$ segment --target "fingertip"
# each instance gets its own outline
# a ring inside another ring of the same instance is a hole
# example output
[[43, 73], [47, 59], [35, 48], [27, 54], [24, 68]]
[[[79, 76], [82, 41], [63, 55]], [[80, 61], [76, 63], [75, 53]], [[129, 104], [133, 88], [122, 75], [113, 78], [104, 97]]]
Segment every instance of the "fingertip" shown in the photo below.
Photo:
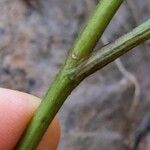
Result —
[[[29, 94], [24, 93], [17, 91], [6, 89], [0, 88], [0, 150], [11, 149], [13, 149], [16, 145], [21, 137], [26, 128], [34, 113], [41, 101], [40, 99], [36, 97]], [[38, 147], [38, 150], [47, 150], [51, 149], [52, 150], [56, 150], [60, 137], [60, 127], [58, 118], [56, 117], [51, 124], [42, 139]]]
[[12, 149], [17, 143], [27, 125], [40, 102], [40, 99], [37, 98], [28, 94], [20, 92], [7, 89], [0, 88], [0, 149]]

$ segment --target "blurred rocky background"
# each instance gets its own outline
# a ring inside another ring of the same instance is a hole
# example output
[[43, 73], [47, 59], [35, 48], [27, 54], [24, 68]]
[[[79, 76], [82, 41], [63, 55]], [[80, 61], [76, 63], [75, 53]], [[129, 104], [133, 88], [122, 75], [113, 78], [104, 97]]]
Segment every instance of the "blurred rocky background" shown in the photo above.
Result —
[[[98, 2], [95, 0], [0, 0], [0, 83], [1, 87], [15, 89], [33, 94], [42, 98], [60, 67], [63, 63], [68, 51], [86, 19], [94, 8], [94, 5]], [[65, 103], [59, 114], [62, 126], [62, 137], [58, 150], [125, 150], [123, 139], [122, 141], [124, 126], [126, 123], [126, 116], [132, 101], [134, 93], [134, 88], [120, 72], [115, 63], [112, 63], [87, 79], [75, 90]], [[146, 43], [136, 48], [132, 51], [120, 58], [121, 59], [126, 68], [135, 75], [139, 83], [141, 92], [140, 99], [140, 106], [136, 116], [135, 129], [141, 121], [150, 111], [150, 50], [149, 52], [150, 42], [146, 42]], [[134, 27], [150, 18], [150, 0], [125, 0], [123, 4], [113, 19], [105, 33], [105, 37], [110, 42], [114, 40], [123, 34], [129, 31]]]

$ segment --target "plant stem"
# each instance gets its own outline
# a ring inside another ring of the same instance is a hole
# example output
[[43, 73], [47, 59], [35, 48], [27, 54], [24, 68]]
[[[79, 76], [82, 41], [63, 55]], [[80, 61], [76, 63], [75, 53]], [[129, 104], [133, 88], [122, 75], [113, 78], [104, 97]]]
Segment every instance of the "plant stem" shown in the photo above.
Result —
[[74, 80], [78, 80], [77, 81], [85, 78], [103, 67], [109, 63], [113, 61], [122, 55], [126, 53], [130, 50], [138, 45], [143, 42], [150, 39], [150, 19], [134, 29], [130, 32], [121, 37], [114, 42], [107, 45], [97, 51], [92, 53], [90, 57], [79, 64], [78, 67], [75, 68], [70, 71], [71, 78]]
[[88, 57], [90, 55], [94, 48], [96, 44], [102, 35], [108, 25], [116, 12], [123, 1], [124, 0], [100, 0], [100, 1], [96, 7], [95, 10], [89, 19], [89, 20], [85, 26], [83, 31], [80, 33], [78, 38], [74, 43], [73, 47], [71, 49], [65, 65], [65, 68], [70, 68], [76, 66], [79, 61], [84, 59]]
[[68, 69], [72, 69], [77, 66], [80, 61], [88, 57], [92, 51], [100, 37], [101, 37], [104, 31], [114, 15], [117, 10], [123, 1], [124, 0], [101, 0], [97, 6], [93, 14], [90, 18], [87, 24], [84, 29], [81, 33], [71, 49], [65, 64], [64, 66], [56, 77], [44, 98], [36, 113], [28, 127], [23, 137], [17, 147], [17, 149], [22, 150], [32, 150], [36, 149], [36, 147], [44, 134], [49, 125], [60, 108], [63, 104], [66, 99], [70, 94], [73, 89], [80, 83], [78, 82], [73, 82], [75, 81], [70, 78], [69, 74]]

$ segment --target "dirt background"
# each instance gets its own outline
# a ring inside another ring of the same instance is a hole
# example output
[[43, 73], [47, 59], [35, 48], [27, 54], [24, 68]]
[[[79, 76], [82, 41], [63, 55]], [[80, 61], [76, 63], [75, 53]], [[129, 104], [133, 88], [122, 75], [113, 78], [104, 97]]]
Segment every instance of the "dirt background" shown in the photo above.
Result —
[[[58, 71], [64, 60], [69, 49], [82, 26], [85, 21], [94, 7], [96, 1], [92, 0], [8, 0], [0, 0], [0, 83], [1, 87], [15, 89], [30, 93], [39, 97], [42, 97]], [[125, 123], [125, 116], [131, 103], [133, 95], [133, 88], [118, 70], [115, 63], [111, 63], [111, 64], [87, 79], [75, 90], [65, 103], [59, 114], [62, 126], [62, 137], [58, 150], [120, 150], [124, 149], [122, 145], [122, 128]], [[146, 43], [136, 48], [132, 51], [120, 58], [121, 59], [126, 68], [136, 76], [140, 85], [141, 93], [140, 99], [141, 101], [137, 116], [136, 127], [143, 117], [149, 113], [150, 109], [150, 50], [149, 52], [150, 42], [146, 42]], [[150, 18], [150, 0], [126, 0], [113, 19], [104, 35], [107, 39], [110, 42], [114, 40], [131, 29], [149, 18]]]

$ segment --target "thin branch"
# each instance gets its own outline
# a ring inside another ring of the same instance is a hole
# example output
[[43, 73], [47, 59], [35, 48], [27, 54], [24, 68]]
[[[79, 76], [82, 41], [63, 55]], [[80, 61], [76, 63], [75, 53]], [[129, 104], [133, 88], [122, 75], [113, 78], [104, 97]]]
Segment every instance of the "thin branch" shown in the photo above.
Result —
[[73, 46], [70, 51], [70, 53], [67, 59], [66, 63], [65, 68], [70, 68], [76, 66], [78, 61], [85, 59], [90, 55], [98, 41], [101, 37], [106, 28], [123, 1], [124, 0], [100, 0], [100, 2], [98, 3], [94, 12], [89, 19], [89, 20], [84, 28], [84, 30], [80, 33], [78, 38], [75, 42]]
[[[138, 8], [133, 0], [125, 0], [125, 1], [127, 5], [130, 10], [131, 15], [132, 17], [133, 22], [134, 20], [134, 25], [137, 25], [139, 21], [140, 19], [141, 21], [142, 16], [140, 10], [139, 12]], [[145, 50], [149, 51], [148, 47], [144, 44], [141, 44], [140, 47], [141, 49], [145, 49]], [[124, 27], [127, 31], [127, 26], [124, 25]]]
[[132, 31], [121, 37], [117, 40], [116, 41], [105, 46], [99, 50], [95, 52], [93, 52], [91, 56], [86, 60], [81, 63], [78, 67], [72, 70], [72, 73], [70, 70], [70, 73], [73, 79], [79, 80], [83, 79], [88, 76], [95, 72], [114, 60], [127, 52], [141, 43], [145, 41], [150, 39], [150, 20], [147, 21], [136, 28], [132, 30]]
[[22, 150], [34, 150], [43, 136], [49, 125], [52, 121], [56, 114], [63, 104], [64, 102], [73, 90], [79, 83], [71, 79], [68, 73], [68, 70], [72, 69], [78, 65], [81, 60], [83, 60], [89, 56], [94, 48], [97, 42], [101, 36], [111, 20], [114, 15], [123, 1], [124, 0], [101, 0], [97, 6], [93, 14], [90, 18], [87, 24], [84, 29], [81, 33], [71, 49], [66, 61], [65, 65], [62, 68], [56, 77], [51, 86], [48, 90], [43, 100], [36, 113], [28, 127], [23, 137], [19, 143], [17, 147], [17, 149]]
[[89, 59], [85, 60], [80, 64], [76, 67], [65, 70], [61, 70], [60, 72], [53, 83], [51, 88], [48, 91], [44, 99], [32, 121], [18, 149], [22, 150], [26, 150], [26, 149], [30, 150], [34, 149], [45, 132], [50, 122], [51, 122], [58, 111], [63, 104], [65, 100], [77, 85], [85, 78], [106, 65], [122, 55], [134, 47], [147, 40], [150, 39], [150, 20], [149, 20], [144, 23], [127, 34], [116, 40], [116, 42], [110, 44], [104, 47], [100, 50], [92, 54]]
[[[131, 134], [133, 127], [134, 122], [136, 117], [137, 111], [139, 105], [140, 99], [140, 95], [141, 91], [140, 90], [140, 86], [135, 75], [128, 71], [124, 66], [120, 58], [119, 58], [114, 61], [118, 69], [123, 76], [123, 77], [127, 79], [130, 84], [134, 85], [134, 92], [133, 99], [131, 103], [131, 105], [128, 112], [127, 111], [126, 118], [127, 116], [125, 123], [123, 127], [123, 130], [124, 142], [127, 148], [130, 149], [133, 147], [133, 142], [131, 138]], [[106, 37], [103, 36], [101, 40], [104, 45], [106, 45], [108, 42], [106, 38]]]

